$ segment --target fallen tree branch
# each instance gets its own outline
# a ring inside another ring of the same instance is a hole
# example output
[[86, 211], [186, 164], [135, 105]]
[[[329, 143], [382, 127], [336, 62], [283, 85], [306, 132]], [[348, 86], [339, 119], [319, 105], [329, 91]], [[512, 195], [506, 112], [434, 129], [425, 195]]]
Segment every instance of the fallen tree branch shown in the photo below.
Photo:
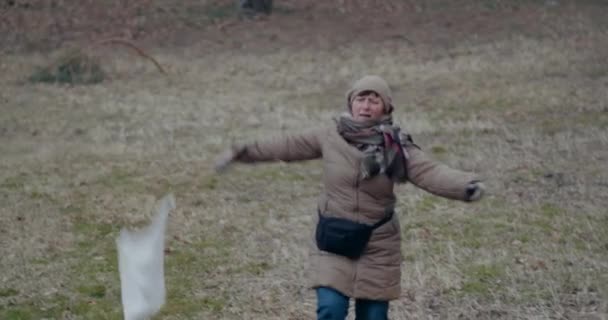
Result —
[[167, 73], [157, 60], [156, 60], [141, 49], [131, 42], [127, 40], [118, 38], [109, 38], [111, 39], [106, 39], [95, 43], [94, 45], [115, 44], [121, 44], [126, 46], [134, 50], [138, 55], [147, 59], [153, 63], [162, 74], [167, 75]]

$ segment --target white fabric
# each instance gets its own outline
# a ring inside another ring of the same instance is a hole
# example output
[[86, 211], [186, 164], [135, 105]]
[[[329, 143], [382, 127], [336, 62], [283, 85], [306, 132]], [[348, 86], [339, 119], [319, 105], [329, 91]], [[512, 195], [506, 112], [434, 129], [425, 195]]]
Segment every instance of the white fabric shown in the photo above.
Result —
[[141, 320], [148, 319], [159, 311], [165, 302], [164, 263], [164, 238], [167, 220], [169, 212], [175, 208], [175, 198], [170, 194], [162, 198], [156, 209], [156, 214], [151, 224], [142, 229], [133, 231], [122, 229], [117, 240], [117, 244], [121, 290], [121, 295], [125, 320]]

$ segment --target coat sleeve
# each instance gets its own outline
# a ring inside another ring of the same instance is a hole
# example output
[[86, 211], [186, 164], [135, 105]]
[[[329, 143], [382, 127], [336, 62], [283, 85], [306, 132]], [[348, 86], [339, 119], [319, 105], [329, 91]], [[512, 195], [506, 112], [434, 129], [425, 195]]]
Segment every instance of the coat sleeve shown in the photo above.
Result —
[[418, 187], [435, 195], [450, 199], [466, 201], [466, 187], [470, 182], [480, 180], [475, 174], [453, 169], [444, 164], [435, 161], [425, 154], [422, 150], [412, 143], [406, 146], [406, 150], [409, 156], [407, 163], [408, 180]]
[[299, 133], [295, 133], [275, 136], [265, 140], [259, 140], [243, 145], [235, 160], [241, 162], [248, 163], [268, 161], [288, 161], [310, 160], [320, 158], [322, 155], [321, 141], [320, 143], [321, 130], [317, 129]]

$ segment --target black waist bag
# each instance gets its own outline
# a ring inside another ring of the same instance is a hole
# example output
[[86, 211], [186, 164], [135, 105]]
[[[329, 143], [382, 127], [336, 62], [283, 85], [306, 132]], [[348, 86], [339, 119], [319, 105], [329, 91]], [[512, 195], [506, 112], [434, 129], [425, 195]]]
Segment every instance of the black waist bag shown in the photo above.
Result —
[[381, 226], [392, 218], [393, 212], [391, 211], [387, 216], [373, 225], [369, 225], [356, 222], [346, 219], [331, 217], [324, 217], [319, 211], [319, 221], [317, 225], [315, 234], [317, 247], [321, 250], [344, 256], [352, 259], [356, 259], [360, 257], [366, 247], [371, 235], [372, 231]]

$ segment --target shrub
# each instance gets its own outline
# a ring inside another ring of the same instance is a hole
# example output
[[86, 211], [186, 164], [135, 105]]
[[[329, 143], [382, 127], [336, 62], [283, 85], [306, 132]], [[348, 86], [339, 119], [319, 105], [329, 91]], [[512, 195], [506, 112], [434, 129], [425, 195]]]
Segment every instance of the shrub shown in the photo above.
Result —
[[29, 82], [40, 83], [65, 83], [74, 85], [79, 84], [95, 84], [103, 81], [106, 75], [101, 66], [98, 59], [87, 54], [80, 50], [73, 50], [61, 55], [57, 61], [46, 67], [38, 68], [29, 78]]

